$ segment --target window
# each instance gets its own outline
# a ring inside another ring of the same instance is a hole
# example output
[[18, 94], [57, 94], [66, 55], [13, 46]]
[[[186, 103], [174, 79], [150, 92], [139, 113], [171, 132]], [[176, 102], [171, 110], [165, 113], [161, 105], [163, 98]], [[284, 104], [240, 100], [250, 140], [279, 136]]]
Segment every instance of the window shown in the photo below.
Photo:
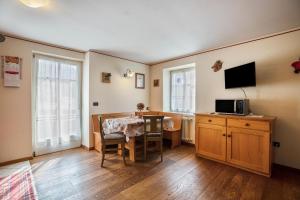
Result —
[[171, 83], [170, 92], [171, 90], [170, 99], [171, 103], [170, 108], [171, 112], [192, 113], [196, 112], [195, 111], [195, 69], [194, 67], [191, 67], [187, 68], [170, 71], [170, 77]]
[[81, 126], [80, 83], [80, 69], [81, 63], [79, 62], [39, 55], [35, 55], [35, 125], [34, 149], [37, 155], [74, 147], [80, 146], [81, 140]]

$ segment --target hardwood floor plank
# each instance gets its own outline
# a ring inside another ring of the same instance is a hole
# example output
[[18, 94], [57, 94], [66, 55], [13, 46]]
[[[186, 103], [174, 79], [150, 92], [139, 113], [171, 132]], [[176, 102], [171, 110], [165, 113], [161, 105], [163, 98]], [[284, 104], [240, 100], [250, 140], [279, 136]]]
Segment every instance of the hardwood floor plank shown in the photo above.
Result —
[[257, 200], [262, 199], [263, 192], [267, 182], [268, 178], [262, 176], [256, 175], [252, 175], [244, 188], [241, 195], [240, 199], [243, 200]]
[[165, 149], [163, 163], [159, 162], [159, 155], [151, 154], [147, 162], [138, 162], [134, 163], [129, 161], [127, 166], [124, 165], [121, 157], [110, 153], [104, 163], [104, 168], [100, 168], [101, 158], [100, 154], [95, 151], [87, 151], [80, 148], [37, 157], [31, 161], [32, 169], [39, 199], [44, 200], [82, 200], [86, 199], [90, 200], [109, 199], [118, 200], [151, 199], [156, 200], [167, 199], [171, 200], [200, 199], [241, 199], [245, 200], [260, 199], [280, 200], [287, 199], [295, 200], [300, 199], [300, 172], [283, 167], [275, 167], [272, 178], [268, 178], [244, 171], [212, 161], [194, 156], [194, 148], [187, 146], [181, 146], [172, 150]]
[[154, 197], [159, 193], [166, 190], [170, 184], [171, 184], [176, 181], [178, 181], [184, 176], [195, 168], [196, 168], [198, 163], [197, 162], [194, 155], [189, 155], [185, 158], [180, 160], [173, 165], [164, 169], [157, 173], [140, 182], [133, 186], [128, 189], [121, 192], [125, 197], [131, 198], [146, 199], [146, 198], [150, 199]]
[[132, 174], [128, 173], [128, 176], [124, 177], [120, 179], [119, 177], [113, 177], [114, 181], [116, 179], [120, 180], [118, 182], [112, 185], [109, 184], [108, 186], [102, 189], [94, 195], [99, 199], [106, 199], [126, 189], [140, 181], [171, 165], [175, 163], [174, 159], [178, 160], [185, 157], [185, 156], [190, 155], [191, 151], [185, 152], [187, 151], [177, 151], [176, 155], [173, 153], [169, 153], [172, 151], [170, 151], [164, 155], [165, 158], [163, 163], [160, 163], [159, 159], [157, 158], [153, 160], [149, 161], [145, 163], [134, 163], [133, 165], [134, 167], [138, 166], [141, 167], [136, 173]]
[[197, 199], [209, 199], [214, 200], [218, 198], [222, 193], [222, 192], [224, 189], [230, 182], [237, 173], [238, 171], [239, 170], [232, 167], [223, 165], [225, 166], [224, 167], [220, 173], [216, 176], [214, 180], [210, 182], [210, 183], [207, 187], [200, 195]]
[[206, 163], [206, 159], [203, 163], [202, 161], [200, 166], [193, 170], [185, 176], [179, 181], [178, 182], [174, 182], [168, 189], [166, 193], [161, 193], [154, 198], [152, 198], [156, 200], [163, 199], [196, 199], [212, 180], [221, 172], [223, 165], [211, 161]]
[[239, 170], [233, 178], [226, 186], [227, 187], [223, 188], [222, 193], [218, 198], [219, 199], [240, 199], [240, 197], [244, 188], [245, 188], [251, 176], [252, 175], [248, 172], [244, 172], [246, 171]]

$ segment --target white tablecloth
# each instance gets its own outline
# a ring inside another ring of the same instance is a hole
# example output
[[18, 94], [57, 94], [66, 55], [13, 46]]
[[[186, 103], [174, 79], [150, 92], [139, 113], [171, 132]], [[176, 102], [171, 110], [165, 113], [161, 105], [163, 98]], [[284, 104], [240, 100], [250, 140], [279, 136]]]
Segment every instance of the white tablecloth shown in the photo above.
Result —
[[[136, 117], [125, 117], [119, 118], [105, 119], [102, 125], [104, 133], [109, 134], [117, 132], [123, 132], [126, 136], [128, 142], [129, 138], [129, 137], [133, 137], [143, 135], [144, 131], [144, 120], [141, 118], [134, 116]], [[173, 122], [171, 117], [165, 117], [164, 120], [164, 128], [173, 128], [174, 123]]]

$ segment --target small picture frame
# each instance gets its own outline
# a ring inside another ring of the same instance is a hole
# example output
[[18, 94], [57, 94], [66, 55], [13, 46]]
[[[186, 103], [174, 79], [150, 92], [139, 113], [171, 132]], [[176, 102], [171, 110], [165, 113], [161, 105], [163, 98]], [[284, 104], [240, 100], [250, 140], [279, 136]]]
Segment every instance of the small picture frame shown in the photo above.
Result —
[[135, 73], [135, 88], [140, 89], [144, 89], [145, 87], [145, 74], [137, 73]]
[[153, 82], [153, 86], [155, 87], [159, 87], [159, 79], [155, 79]]
[[19, 87], [21, 86], [22, 72], [22, 58], [13, 56], [1, 56], [1, 77], [2, 77], [4, 82], [3, 85], [3, 86], [8, 87]]
[[111, 75], [112, 77], [111, 73], [103, 72], [102, 73], [102, 82], [105, 83], [111, 83]]

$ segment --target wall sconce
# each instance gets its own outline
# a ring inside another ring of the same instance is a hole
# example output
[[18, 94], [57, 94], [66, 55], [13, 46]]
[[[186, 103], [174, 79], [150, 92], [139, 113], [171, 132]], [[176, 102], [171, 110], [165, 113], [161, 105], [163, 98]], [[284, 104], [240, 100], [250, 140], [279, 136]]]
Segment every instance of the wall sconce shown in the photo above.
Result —
[[294, 67], [294, 71], [295, 73], [299, 73], [300, 71], [300, 57], [299, 60], [292, 63], [291, 66]]
[[127, 69], [123, 75], [125, 78], [132, 78], [134, 74], [135, 73], [131, 70], [129, 69]]

